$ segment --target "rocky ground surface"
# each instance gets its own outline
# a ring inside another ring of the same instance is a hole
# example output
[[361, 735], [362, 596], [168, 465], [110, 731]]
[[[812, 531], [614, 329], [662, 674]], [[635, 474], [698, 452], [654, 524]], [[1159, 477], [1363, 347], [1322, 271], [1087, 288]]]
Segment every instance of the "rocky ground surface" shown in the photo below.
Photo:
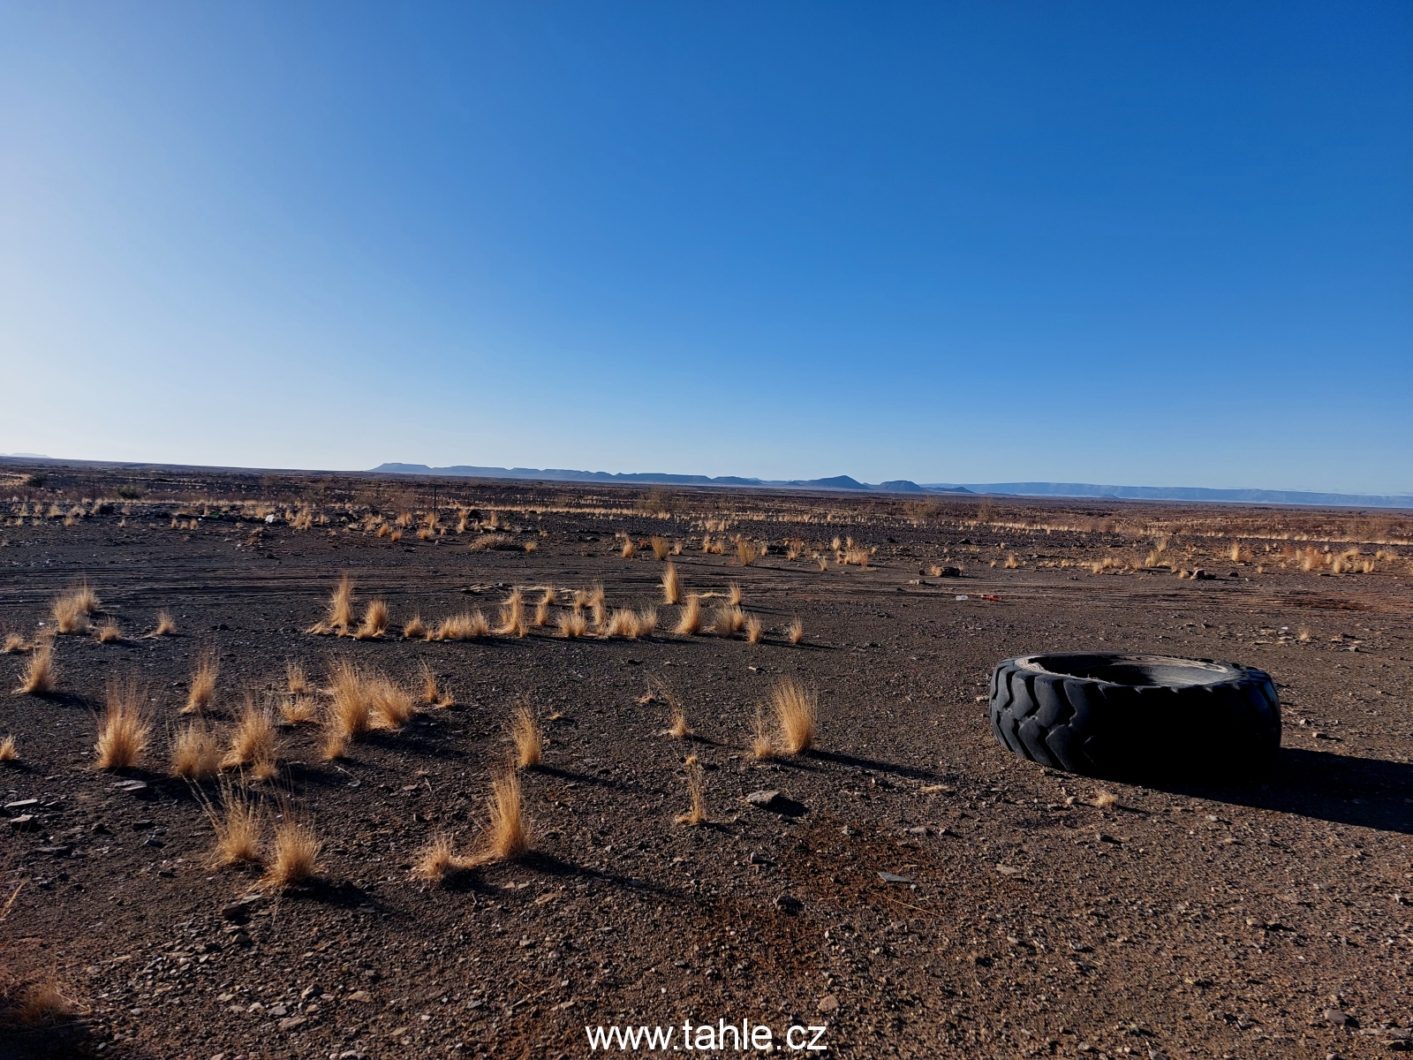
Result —
[[[772, 550], [752, 566], [699, 550], [706, 507], [662, 518], [639, 511], [518, 510], [513, 488], [458, 486], [478, 512], [503, 504], [505, 527], [536, 551], [469, 551], [469, 534], [396, 541], [342, 528], [211, 516], [173, 529], [170, 511], [143, 500], [95, 516], [0, 527], [0, 625], [30, 639], [58, 593], [86, 578], [124, 637], [55, 636], [60, 692], [0, 699], [0, 736], [14, 734], [20, 759], [0, 765], [0, 902], [19, 891], [0, 928], [3, 962], [25, 974], [52, 977], [79, 1013], [73, 1022], [0, 1031], [0, 1055], [257, 1056], [587, 1056], [585, 1025], [727, 1023], [822, 1025], [829, 1050], [847, 1056], [1378, 1056], [1413, 1048], [1413, 600], [1407, 568], [1336, 577], [1205, 559], [1216, 578], [1180, 579], [1167, 570], [1107, 575], [1044, 565], [1063, 556], [1088, 563], [1116, 546], [1101, 533], [1039, 533], [965, 521], [961, 509], [884, 518], [877, 503], [801, 497], [763, 522], [744, 519], [750, 500], [732, 494], [733, 531], [769, 538]], [[1010, 756], [987, 729], [984, 698], [991, 665], [1016, 653], [1089, 647], [1233, 659], [1271, 672], [1285, 710], [1284, 750], [1273, 777], [1227, 786], [1116, 783], [1054, 773]], [[198, 653], [220, 653], [214, 723], [226, 726], [249, 689], [277, 693], [289, 659], [302, 659], [317, 683], [343, 657], [412, 682], [425, 662], [456, 704], [355, 744], [347, 761], [323, 762], [314, 730], [283, 729], [279, 778], [254, 787], [275, 811], [308, 819], [323, 840], [318, 883], [280, 894], [259, 887], [259, 870], [213, 869], [207, 805], [221, 792], [167, 777], [164, 751]], [[459, 644], [401, 640], [395, 632], [415, 611], [429, 621], [475, 606], [493, 614], [510, 586], [605, 587], [609, 606], [660, 604], [663, 565], [646, 548], [624, 560], [612, 536], [619, 531], [689, 543], [675, 562], [687, 590], [723, 595], [733, 580], [767, 631], [762, 644], [714, 636], [563, 640], [544, 631]], [[492, 772], [507, 759], [506, 718], [523, 699], [545, 720], [545, 763], [521, 775], [536, 853], [436, 886], [412, 877], [416, 855], [440, 831], [475, 846]], [[156, 726], [146, 768], [119, 775], [94, 769], [93, 742], [107, 680], [129, 673], [142, 680]], [[818, 751], [764, 764], [749, 757], [753, 715], [782, 675], [819, 691]], [[387, 599], [393, 634], [365, 641], [307, 634], [341, 570], [352, 573], [357, 600]], [[836, 533], [879, 548], [868, 569], [787, 559], [780, 542], [796, 535], [827, 554]], [[667, 738], [664, 706], [643, 696], [651, 678], [668, 681], [684, 702], [693, 738]], [[687, 755], [704, 766], [707, 824], [685, 827]], [[143, 638], [161, 608], [175, 616], [175, 635]], [[28, 657], [0, 656], [8, 693]], [[804, 622], [802, 645], [782, 636], [792, 616]], [[930, 577], [933, 564], [958, 564], [961, 578]]]

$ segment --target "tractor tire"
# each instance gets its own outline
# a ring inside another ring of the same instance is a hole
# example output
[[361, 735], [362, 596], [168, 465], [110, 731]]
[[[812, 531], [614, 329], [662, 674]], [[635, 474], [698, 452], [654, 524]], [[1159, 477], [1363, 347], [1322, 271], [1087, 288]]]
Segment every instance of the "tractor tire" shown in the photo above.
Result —
[[994, 669], [990, 689], [990, 720], [995, 737], [1013, 753], [1057, 770], [1106, 777], [1176, 776], [1197, 778], [1259, 775], [1271, 767], [1279, 750], [1281, 729], [1279, 700], [1272, 679], [1264, 671], [1231, 663], [1158, 656], [1133, 656], [1103, 653], [1068, 653], [1025, 656], [1006, 660]]

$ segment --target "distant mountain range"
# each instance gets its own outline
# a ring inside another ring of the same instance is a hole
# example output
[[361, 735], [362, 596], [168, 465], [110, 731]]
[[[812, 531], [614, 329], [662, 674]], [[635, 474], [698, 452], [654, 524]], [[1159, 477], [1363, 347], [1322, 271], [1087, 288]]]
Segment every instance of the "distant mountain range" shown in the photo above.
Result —
[[509, 468], [460, 465], [445, 467], [389, 462], [372, 469], [372, 473], [466, 477], [578, 483], [773, 488], [903, 494], [983, 494], [1063, 498], [1294, 505], [1333, 507], [1413, 508], [1413, 494], [1373, 495], [1254, 489], [1217, 489], [1198, 487], [1123, 486], [1076, 483], [1030, 482], [990, 483], [918, 483], [908, 480], [891, 480], [870, 485], [846, 475], [804, 480], [768, 480], [746, 477], [659, 473], [616, 473], [562, 469]]

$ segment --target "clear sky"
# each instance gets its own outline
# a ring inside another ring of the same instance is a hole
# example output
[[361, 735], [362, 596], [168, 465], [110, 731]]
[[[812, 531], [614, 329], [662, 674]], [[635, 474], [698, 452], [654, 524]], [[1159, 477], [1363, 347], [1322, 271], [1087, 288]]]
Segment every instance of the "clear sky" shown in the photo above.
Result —
[[686, 2], [317, 3], [0, 0], [0, 453], [355, 470], [394, 461], [931, 481], [1073, 481], [1413, 492], [1413, 3], [1393, 2], [1032, 3]]

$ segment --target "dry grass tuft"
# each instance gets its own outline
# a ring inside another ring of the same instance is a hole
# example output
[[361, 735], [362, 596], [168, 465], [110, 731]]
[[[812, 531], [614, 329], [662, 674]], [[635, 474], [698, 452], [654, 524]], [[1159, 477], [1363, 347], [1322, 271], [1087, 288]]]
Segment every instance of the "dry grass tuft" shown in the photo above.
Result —
[[747, 642], [753, 645], [760, 643], [763, 636], [763, 623], [758, 617], [753, 615], [747, 617], [745, 623], [745, 630]]
[[420, 664], [420, 674], [421, 686], [420, 701], [424, 704], [442, 709], [450, 708], [453, 704], [453, 699], [440, 688], [438, 676], [424, 659]]
[[528, 704], [522, 703], [512, 713], [510, 735], [515, 751], [515, 763], [520, 768], [531, 768], [541, 764], [543, 749], [543, 737], [538, 721], [533, 710]]
[[389, 614], [388, 607], [385, 601], [381, 599], [373, 599], [366, 606], [362, 622], [354, 634], [355, 638], [360, 640], [381, 638], [386, 632], [388, 624]]
[[625, 537], [620, 552], [620, 556], [625, 559], [629, 559], [633, 558], [637, 550], [637, 546], [631, 537]]
[[414, 716], [416, 710], [413, 695], [384, 674], [376, 674], [366, 679], [365, 692], [370, 710], [372, 727], [377, 729], [398, 730]]
[[774, 756], [775, 750], [763, 711], [758, 708], [753, 718], [752, 729], [751, 756], [757, 760], [767, 760]]
[[98, 642], [104, 644], [119, 642], [122, 638], [121, 629], [116, 620], [110, 618], [97, 627], [95, 635]]
[[499, 625], [496, 630], [497, 635], [524, 637], [528, 634], [528, 625], [524, 610], [524, 594], [520, 588], [515, 588], [507, 597], [501, 608]]
[[649, 696], [665, 703], [669, 711], [669, 719], [665, 734], [677, 739], [684, 739], [691, 734], [690, 726], [680, 699], [673, 688], [662, 678], [652, 678], [649, 683]]
[[787, 636], [788, 642], [792, 645], [799, 645], [804, 640], [804, 625], [800, 618], [794, 617], [787, 628]]
[[485, 831], [484, 848], [476, 861], [481, 862], [514, 860], [529, 852], [533, 838], [531, 826], [524, 813], [521, 787], [518, 775], [513, 770], [506, 770], [493, 780], [489, 809], [489, 819]]
[[678, 572], [674, 564], [668, 562], [662, 574], [663, 602], [669, 605], [675, 605], [680, 603], [681, 593], [681, 584]]
[[13, 762], [19, 759], [15, 737], [12, 735], [8, 735], [2, 740], [0, 740], [0, 762]]
[[558, 631], [561, 636], [571, 639], [585, 636], [588, 631], [588, 620], [582, 613], [566, 613], [560, 615], [557, 624]]
[[1007, 555], [1005, 562], [1003, 564], [1003, 568], [1009, 570], [1018, 569], [1020, 565], [1018, 558], [1013, 553]]
[[23, 636], [19, 634], [12, 633], [5, 636], [3, 643], [0, 647], [0, 654], [11, 654], [22, 653], [29, 650], [29, 646]]
[[170, 773], [174, 776], [192, 780], [204, 779], [215, 775], [220, 771], [221, 755], [219, 743], [214, 732], [203, 723], [190, 723], [178, 731], [172, 742], [170, 754]]
[[699, 633], [702, 627], [701, 602], [700, 594], [690, 593], [687, 598], [674, 631], [678, 635], [690, 636]]
[[306, 695], [312, 690], [302, 660], [291, 659], [286, 661], [286, 688], [289, 694], [296, 696]]
[[315, 878], [318, 872], [318, 858], [323, 845], [310, 826], [286, 816], [275, 825], [271, 850], [262, 884], [272, 889], [284, 889], [307, 882]]
[[818, 708], [816, 695], [791, 678], [783, 678], [773, 687], [771, 696], [780, 742], [780, 750], [789, 755], [798, 755], [808, 750], [814, 745], [817, 735]]
[[210, 859], [213, 866], [219, 867], [242, 863], [257, 863], [262, 860], [260, 847], [264, 824], [264, 815], [258, 804], [243, 791], [227, 782], [222, 784], [221, 813], [207, 802], [205, 809], [216, 836], [216, 843]]
[[545, 587], [536, 608], [532, 623], [534, 628], [543, 628], [549, 624], [550, 610], [556, 602], [557, 594], [554, 587]]
[[28, 660], [20, 686], [16, 690], [16, 694], [39, 695], [47, 695], [54, 692], [58, 685], [58, 674], [57, 667], [53, 660], [53, 647], [51, 642], [45, 641], [34, 649]]
[[145, 715], [141, 692], [134, 678], [111, 679], [107, 687], [105, 713], [99, 723], [98, 735], [95, 747], [98, 768], [105, 770], [131, 769], [139, 765], [150, 740], [151, 726]]
[[307, 696], [297, 696], [288, 702], [281, 704], [280, 709], [282, 721], [288, 725], [312, 724], [318, 720], [320, 715], [319, 703], [314, 698]]
[[174, 634], [176, 630], [176, 624], [172, 615], [167, 610], [162, 610], [158, 613], [155, 627], [148, 636], [155, 638]]
[[91, 592], [84, 589], [75, 589], [62, 594], [54, 600], [51, 610], [56, 632], [63, 635], [88, 633], [90, 627], [90, 617], [91, 608], [87, 606], [85, 593]]
[[402, 635], [404, 639], [417, 639], [426, 637], [427, 629], [425, 623], [420, 614], [414, 614], [404, 625], [402, 631]]
[[641, 630], [638, 614], [630, 609], [614, 609], [603, 629], [604, 637], [635, 640], [639, 637]]
[[728, 587], [728, 603], [734, 607], [739, 607], [743, 601], [743, 597], [742, 590], [739, 583], [732, 581]]
[[463, 612], [445, 619], [428, 635], [428, 639], [438, 641], [468, 641], [488, 636], [490, 632], [490, 624], [483, 612], [477, 610], [470, 612]]
[[207, 649], [199, 658], [191, 679], [187, 700], [181, 710], [182, 714], [194, 714], [205, 710], [210, 704], [213, 698], [219, 669], [219, 662], [215, 649]]
[[706, 814], [704, 796], [704, 771], [698, 763], [692, 762], [686, 766], [686, 779], [691, 806], [687, 812], [677, 815], [674, 819], [676, 823], [691, 826], [698, 826], [706, 821]]
[[[658, 561], [665, 561], [670, 553], [670, 546], [667, 540], [660, 536], [651, 536], [649, 544], [655, 557]], [[666, 601], [672, 603], [676, 601]]]
[[1117, 796], [1110, 792], [1105, 790], [1101, 790], [1095, 794], [1090, 805], [1100, 809], [1106, 809], [1114, 807], [1118, 804], [1118, 800]]
[[754, 564], [759, 557], [760, 553], [756, 544], [742, 538], [737, 540], [736, 545], [737, 559], [741, 566], [748, 567]]
[[457, 855], [451, 838], [444, 834], [438, 834], [420, 853], [414, 865], [413, 872], [414, 876], [437, 883], [443, 883], [450, 877], [471, 867], [472, 863], [467, 859]]
[[342, 636], [347, 634], [353, 621], [353, 581], [346, 571], [331, 594], [324, 619], [310, 628], [309, 632], [317, 634], [337, 633]]
[[222, 762], [223, 768], [248, 767], [254, 779], [263, 781], [273, 778], [277, 772], [277, 732], [274, 719], [269, 710], [260, 705], [252, 695], [248, 695], [234, 731], [231, 744]]
[[718, 636], [729, 637], [745, 628], [746, 620], [745, 612], [737, 605], [722, 605], [717, 608], [713, 621], [713, 630]]
[[330, 730], [340, 736], [345, 743], [367, 732], [371, 725], [372, 708], [367, 688], [367, 679], [357, 668], [347, 661], [340, 661], [335, 667], [331, 675], [331, 697], [327, 723]]

